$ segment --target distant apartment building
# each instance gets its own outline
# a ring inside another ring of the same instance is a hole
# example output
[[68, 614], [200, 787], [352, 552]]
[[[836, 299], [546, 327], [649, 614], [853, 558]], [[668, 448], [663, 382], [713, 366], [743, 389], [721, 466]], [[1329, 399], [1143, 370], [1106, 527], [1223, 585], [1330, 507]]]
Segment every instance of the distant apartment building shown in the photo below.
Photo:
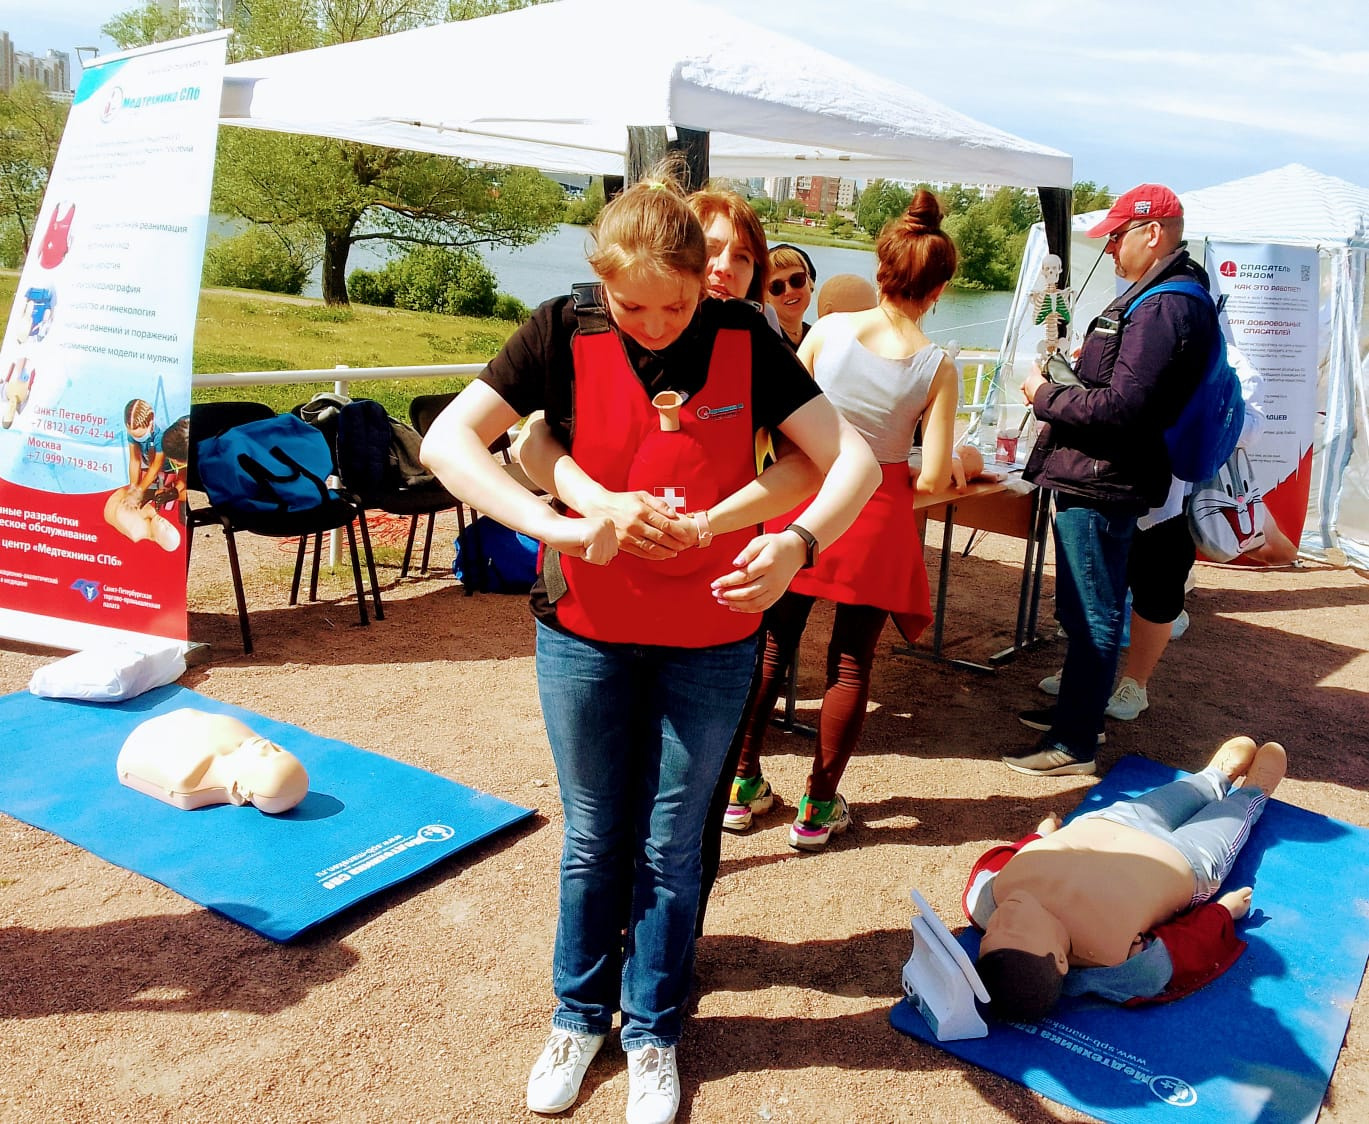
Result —
[[793, 197], [792, 182], [790, 177], [767, 177], [764, 181], [764, 191], [774, 202], [780, 202]]
[[[801, 201], [806, 211], [810, 213], [829, 215], [845, 206], [849, 208], [854, 192], [854, 182], [835, 177], [813, 176], [796, 176], [793, 180], [793, 197]], [[846, 203], [840, 202], [844, 196]]]
[[157, 0], [158, 7], [165, 13], [171, 13], [178, 10], [187, 16], [192, 31], [197, 32], [211, 31], [223, 26], [230, 25], [235, 14], [236, 0]]
[[71, 69], [69, 57], [66, 53], [50, 50], [42, 57], [15, 49], [8, 33], [0, 30], [0, 91], [9, 91], [18, 81], [35, 81], [51, 94], [60, 95], [71, 95]]

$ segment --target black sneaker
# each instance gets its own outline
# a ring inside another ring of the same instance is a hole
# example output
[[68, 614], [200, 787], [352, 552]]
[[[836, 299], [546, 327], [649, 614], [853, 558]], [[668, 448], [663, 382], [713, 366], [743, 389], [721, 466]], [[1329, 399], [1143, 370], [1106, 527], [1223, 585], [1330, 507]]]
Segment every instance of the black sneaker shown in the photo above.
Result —
[[[1018, 713], [1018, 719], [1024, 726], [1042, 732], [1049, 732], [1054, 728], [1056, 712], [1055, 706], [1025, 710]], [[1096, 744], [1100, 746], [1106, 744], [1106, 732], [1100, 731], [1097, 736]]]
[[1092, 759], [1083, 760], [1075, 757], [1060, 743], [1043, 741], [1024, 754], [1003, 756], [1001, 760], [1009, 768], [1023, 774], [1042, 776], [1077, 775], [1093, 775], [1096, 771], [1096, 762]]

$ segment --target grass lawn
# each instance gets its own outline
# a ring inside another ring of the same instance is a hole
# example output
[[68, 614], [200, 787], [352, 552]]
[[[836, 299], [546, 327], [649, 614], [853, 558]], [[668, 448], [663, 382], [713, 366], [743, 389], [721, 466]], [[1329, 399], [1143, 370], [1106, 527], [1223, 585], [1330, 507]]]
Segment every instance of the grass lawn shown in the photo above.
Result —
[[[288, 298], [250, 291], [202, 290], [195, 333], [194, 372], [203, 373], [331, 368], [339, 364], [355, 367], [485, 362], [497, 352], [516, 326], [507, 321], [458, 317], [355, 305], [348, 308], [329, 308], [319, 300]], [[351, 382], [350, 396], [375, 398], [396, 418], [408, 419], [408, 401], [416, 395], [460, 390], [463, 379]], [[333, 385], [329, 383], [249, 387], [251, 396], [282, 412]], [[214, 387], [194, 390], [194, 402], [243, 397], [243, 389]], [[12, 303], [19, 276], [16, 271], [0, 271], [0, 303]]]

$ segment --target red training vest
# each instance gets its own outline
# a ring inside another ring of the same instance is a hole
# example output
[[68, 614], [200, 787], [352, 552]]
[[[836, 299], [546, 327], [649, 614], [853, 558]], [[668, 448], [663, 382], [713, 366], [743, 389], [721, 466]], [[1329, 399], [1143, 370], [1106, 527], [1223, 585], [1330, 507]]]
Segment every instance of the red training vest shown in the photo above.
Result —
[[[572, 455], [584, 471], [612, 491], [647, 490], [664, 498], [682, 512], [704, 509], [741, 487], [755, 475], [749, 332], [723, 328], [715, 336], [706, 383], [679, 411], [680, 430], [663, 434], [658, 413], [632, 369], [616, 331], [576, 332], [572, 345], [575, 374]], [[567, 590], [555, 603], [558, 623], [575, 634], [599, 641], [701, 648], [744, 639], [759, 628], [760, 614], [735, 613], [714, 601], [709, 583], [732, 568], [732, 561], [756, 531], [746, 528], [716, 537], [707, 549], [692, 548], [671, 561], [650, 561], [620, 553], [605, 567], [564, 556], [560, 559]]]

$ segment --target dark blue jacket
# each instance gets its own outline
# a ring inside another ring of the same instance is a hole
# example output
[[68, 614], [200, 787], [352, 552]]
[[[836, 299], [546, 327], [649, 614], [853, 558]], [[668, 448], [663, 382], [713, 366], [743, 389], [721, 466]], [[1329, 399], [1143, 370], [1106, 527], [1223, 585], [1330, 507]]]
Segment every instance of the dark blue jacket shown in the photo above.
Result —
[[1206, 273], [1182, 248], [1115, 300], [1089, 326], [1075, 370], [1082, 386], [1046, 384], [1034, 396], [1033, 411], [1044, 424], [1023, 474], [1028, 481], [1102, 506], [1141, 512], [1165, 502], [1172, 476], [1163, 434], [1175, 421], [1204, 374], [1219, 327], [1216, 317], [1198, 301], [1178, 293], [1165, 293], [1142, 302], [1119, 332], [1098, 327], [1105, 318], [1120, 323], [1124, 309], [1143, 291], [1172, 278], [1191, 276], [1210, 288]]

